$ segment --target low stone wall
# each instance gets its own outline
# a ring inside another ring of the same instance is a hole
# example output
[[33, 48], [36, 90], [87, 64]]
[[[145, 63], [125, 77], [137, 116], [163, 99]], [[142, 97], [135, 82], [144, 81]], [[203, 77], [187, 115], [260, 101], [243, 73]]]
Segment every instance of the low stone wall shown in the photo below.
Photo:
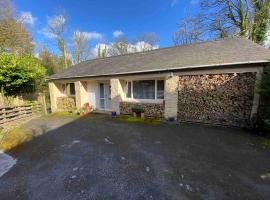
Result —
[[142, 103], [124, 102], [120, 102], [120, 113], [123, 114], [132, 114], [132, 108], [138, 106], [142, 107], [144, 109], [145, 113], [145, 117], [147, 118], [151, 118], [160, 119], [164, 118], [164, 106], [163, 104], [153, 103]]
[[75, 109], [76, 106], [75, 101], [75, 97], [58, 97], [57, 100], [57, 110], [62, 111], [70, 111], [74, 109]]
[[230, 74], [208, 75], [203, 75], [181, 76], [179, 78], [178, 110], [178, 121], [198, 122], [216, 125], [222, 125], [244, 127], [249, 126], [249, 119], [252, 107], [256, 73], [242, 73], [240, 74]]

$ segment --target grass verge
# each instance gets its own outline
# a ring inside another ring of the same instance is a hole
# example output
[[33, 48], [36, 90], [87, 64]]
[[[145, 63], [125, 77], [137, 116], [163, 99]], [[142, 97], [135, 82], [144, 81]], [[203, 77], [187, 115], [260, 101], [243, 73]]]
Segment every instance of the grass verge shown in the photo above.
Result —
[[141, 123], [149, 125], [158, 125], [162, 123], [161, 120], [153, 119], [145, 119], [134, 117], [122, 115], [121, 115], [117, 117], [118, 120], [122, 122], [135, 123]]
[[270, 150], [270, 138], [265, 138], [261, 137], [261, 138], [256, 139], [254, 143], [256, 146], [259, 146], [263, 148], [267, 148], [268, 149], [269, 148]]
[[32, 131], [28, 131], [28, 132], [23, 131], [20, 127], [15, 127], [17, 128], [14, 128], [10, 131], [5, 133], [1, 133], [0, 140], [1, 138], [0, 149], [5, 152], [23, 143], [32, 139], [35, 135], [36, 134]]

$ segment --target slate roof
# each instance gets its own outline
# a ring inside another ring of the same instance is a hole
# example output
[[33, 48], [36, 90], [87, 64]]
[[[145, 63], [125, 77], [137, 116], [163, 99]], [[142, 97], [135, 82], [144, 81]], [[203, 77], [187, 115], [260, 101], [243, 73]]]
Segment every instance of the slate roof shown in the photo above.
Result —
[[126, 74], [133, 74], [149, 72], [159, 72], [188, 69], [192, 69], [202, 67], [217, 67], [229, 65], [260, 63], [266, 63], [270, 61], [270, 50], [267, 49], [244, 38], [229, 38], [227, 39], [205, 42], [189, 45], [159, 49], [146, 52], [134, 53], [120, 56], [108, 57], [108, 58], [85, 61], [75, 65], [59, 73], [53, 75], [49, 77], [49, 80], [69, 78], [106, 76]]

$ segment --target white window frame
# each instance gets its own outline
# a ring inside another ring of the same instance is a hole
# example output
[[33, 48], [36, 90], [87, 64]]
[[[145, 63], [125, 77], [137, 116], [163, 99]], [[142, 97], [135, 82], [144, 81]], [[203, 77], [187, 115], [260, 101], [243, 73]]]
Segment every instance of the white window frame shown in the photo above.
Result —
[[[150, 103], [152, 102], [157, 103], [155, 102], [160, 102], [160, 103], [164, 101], [165, 97], [165, 80], [163, 79], [141, 79], [137, 80], [136, 79], [132, 80], [128, 80], [126, 81], [125, 90], [124, 89], [125, 93], [125, 99], [126, 101], [137, 102], [150, 102]], [[134, 98], [133, 95], [133, 81], [146, 81], [148, 80], [154, 80], [155, 82], [155, 96], [154, 94], [155, 98], [153, 99], [142, 99]], [[157, 96], [157, 81], [160, 80], [164, 81], [164, 98], [162, 99], [158, 99]], [[131, 97], [127, 97], [128, 89], [128, 85], [129, 81], [131, 84]]]

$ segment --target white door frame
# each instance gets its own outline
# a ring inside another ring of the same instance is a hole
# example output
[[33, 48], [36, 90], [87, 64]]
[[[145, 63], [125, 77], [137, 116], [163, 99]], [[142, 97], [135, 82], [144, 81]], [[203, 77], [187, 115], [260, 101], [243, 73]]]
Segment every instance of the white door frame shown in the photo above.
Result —
[[[106, 110], [104, 111], [108, 110], [108, 111], [112, 108], [107, 107], [111, 104], [108, 103], [110, 97], [109, 90], [108, 92], [106, 87], [108, 86], [108, 88], [110, 87], [109, 83], [104, 82], [100, 82], [98, 83], [99, 99], [99, 110]], [[101, 98], [101, 84], [103, 84], [103, 98]], [[104, 100], [104, 108], [101, 107], [101, 100]]]

